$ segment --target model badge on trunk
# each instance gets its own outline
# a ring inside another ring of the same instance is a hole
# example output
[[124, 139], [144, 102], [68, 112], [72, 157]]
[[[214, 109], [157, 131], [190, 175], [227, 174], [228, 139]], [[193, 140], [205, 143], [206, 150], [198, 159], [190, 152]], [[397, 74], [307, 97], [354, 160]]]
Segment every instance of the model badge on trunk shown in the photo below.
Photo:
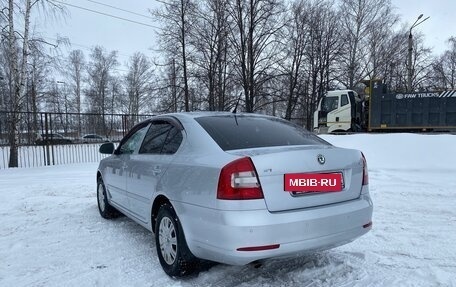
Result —
[[319, 163], [323, 165], [325, 162], [325, 157], [323, 155], [319, 154], [318, 156], [317, 154], [317, 159]]

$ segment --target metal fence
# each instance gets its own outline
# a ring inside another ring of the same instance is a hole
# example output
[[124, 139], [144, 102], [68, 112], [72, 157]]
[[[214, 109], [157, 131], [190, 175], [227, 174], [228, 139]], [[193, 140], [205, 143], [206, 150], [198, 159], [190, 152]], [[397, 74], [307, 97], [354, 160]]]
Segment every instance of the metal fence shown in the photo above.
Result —
[[11, 119], [13, 115], [19, 118], [19, 167], [35, 167], [39, 166], [72, 163], [95, 162], [104, 157], [98, 153], [99, 145], [104, 142], [117, 142], [137, 123], [151, 117], [151, 115], [106, 114], [76, 113], [42, 113], [20, 112], [0, 112], [0, 168], [8, 168]]
[[[68, 144], [66, 145], [50, 145], [48, 149], [45, 145], [41, 146], [35, 145], [24, 145], [19, 147], [18, 150], [19, 167], [37, 167], [49, 165], [67, 164], [74, 163], [80, 163], [97, 162], [106, 156], [98, 152], [100, 144]], [[10, 152], [9, 146], [0, 146], [0, 170], [8, 167]]]

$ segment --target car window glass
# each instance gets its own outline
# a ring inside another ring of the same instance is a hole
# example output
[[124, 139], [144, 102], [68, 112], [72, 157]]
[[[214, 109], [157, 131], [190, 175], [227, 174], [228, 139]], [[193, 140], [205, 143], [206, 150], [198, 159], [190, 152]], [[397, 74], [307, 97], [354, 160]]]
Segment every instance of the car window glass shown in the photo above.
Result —
[[339, 97], [335, 96], [330, 96], [322, 98], [321, 109], [323, 111], [330, 112], [338, 108], [339, 101]]
[[212, 116], [196, 118], [196, 120], [206, 131], [223, 150], [230, 150], [251, 148], [296, 145], [329, 145], [328, 143], [306, 130], [287, 121], [274, 118], [250, 116], [236, 116]]
[[341, 97], [341, 106], [345, 106], [345, 105], [349, 104], [348, 97], [346, 94], [343, 94]]
[[173, 126], [171, 130], [169, 132], [164, 144], [162, 151], [163, 154], [173, 154], [177, 151], [180, 146], [183, 139], [182, 132], [177, 128]]
[[140, 144], [144, 134], [147, 130], [147, 126], [145, 126], [137, 131], [133, 134], [124, 142], [120, 148], [120, 152], [123, 154], [129, 154], [133, 153]]
[[156, 154], [161, 153], [162, 148], [170, 130], [174, 127], [168, 123], [164, 122], [156, 122], [151, 125], [145, 137], [142, 145], [140, 149], [139, 153]]

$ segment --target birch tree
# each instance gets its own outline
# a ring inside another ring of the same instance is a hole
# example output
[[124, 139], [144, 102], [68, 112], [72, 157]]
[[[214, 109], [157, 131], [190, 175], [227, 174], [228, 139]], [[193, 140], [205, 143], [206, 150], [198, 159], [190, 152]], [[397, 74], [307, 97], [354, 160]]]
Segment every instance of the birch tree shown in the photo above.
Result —
[[[34, 0], [36, 1], [26, 0], [20, 2], [12, 0], [7, 0], [7, 6], [2, 7], [1, 14], [6, 26], [2, 28], [2, 38], [8, 43], [5, 52], [5, 56], [8, 60], [8, 86], [9, 90], [8, 99], [8, 109], [11, 111], [9, 119], [9, 138], [10, 150], [9, 167], [18, 167], [18, 161], [19, 129], [20, 118], [19, 113], [22, 109], [22, 103], [25, 97], [26, 85], [28, 69], [28, 61], [30, 41], [35, 41], [38, 39], [32, 39], [30, 31], [30, 21], [33, 8], [40, 6], [44, 10], [48, 9], [54, 11], [61, 10], [61, 7], [52, 2], [44, 0]], [[17, 23], [19, 29], [15, 28]]]
[[85, 74], [84, 73], [86, 66], [84, 54], [81, 50], [72, 50], [68, 56], [67, 64], [68, 72], [68, 76], [70, 81], [70, 85], [73, 95], [75, 99], [75, 109], [77, 113], [81, 113], [81, 106], [82, 84], [83, 78]]
[[[22, 36], [22, 46], [20, 50], [17, 49], [17, 39], [15, 27], [15, 4], [13, 0], [8, 0], [8, 49], [7, 53], [9, 60], [9, 67], [10, 75], [8, 80], [10, 89], [9, 106], [12, 112], [10, 115], [10, 129], [9, 136], [10, 150], [9, 167], [18, 167], [18, 161], [19, 129], [19, 124], [20, 118], [18, 113], [20, 110], [20, 100], [24, 93], [24, 89], [26, 74], [28, 51], [29, 30], [30, 24], [30, 16], [32, 5], [30, 0], [26, 0], [24, 5], [24, 28]], [[21, 59], [19, 62], [19, 54], [21, 52]]]

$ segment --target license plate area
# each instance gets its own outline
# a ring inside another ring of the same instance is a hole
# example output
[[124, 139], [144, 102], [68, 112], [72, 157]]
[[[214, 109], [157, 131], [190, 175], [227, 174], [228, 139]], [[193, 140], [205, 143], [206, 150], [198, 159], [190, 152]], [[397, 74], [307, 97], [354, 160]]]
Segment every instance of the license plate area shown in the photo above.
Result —
[[343, 176], [341, 172], [335, 172], [333, 173], [309, 173], [287, 174], [284, 175], [284, 191], [289, 192], [293, 195], [311, 194], [320, 193], [337, 192], [341, 192], [344, 188], [344, 183]]

